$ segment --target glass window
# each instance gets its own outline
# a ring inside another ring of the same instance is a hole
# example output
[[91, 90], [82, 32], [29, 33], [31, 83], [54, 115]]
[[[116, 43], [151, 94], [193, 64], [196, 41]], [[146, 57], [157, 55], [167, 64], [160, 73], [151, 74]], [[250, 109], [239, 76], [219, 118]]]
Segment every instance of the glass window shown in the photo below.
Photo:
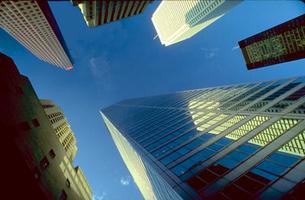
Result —
[[161, 130], [157, 132], [157, 131], [150, 135], [143, 137], [143, 139], [139, 140], [140, 145], [141, 144], [145, 144], [145, 143], [149, 144], [153, 141], [163, 136], [164, 135], [168, 134], [173, 131], [179, 127], [180, 127], [185, 124], [192, 122], [192, 120], [190, 120], [190, 117], [187, 117], [181, 120], [176, 121], [166, 128]]
[[300, 82], [294, 82], [290, 83], [286, 86], [272, 94], [265, 99], [268, 100], [270, 101], [273, 100], [278, 97], [285, 93], [296, 86], [300, 84]]
[[253, 130], [269, 119], [270, 119], [270, 117], [264, 116], [257, 116], [255, 117], [244, 124], [237, 129], [231, 132], [230, 134], [226, 135], [226, 137], [231, 139], [236, 140]]
[[231, 127], [236, 124], [240, 121], [246, 117], [241, 115], [236, 115], [238, 116], [235, 116], [227, 121], [221, 124], [212, 130], [210, 131], [209, 132], [213, 134], [218, 134], [227, 129], [230, 127]]
[[[229, 134], [225, 136], [227, 138], [224, 140], [220, 140], [220, 144], [217, 140], [214, 144], [217, 144], [214, 146], [212, 146], [213, 144], [207, 147], [196, 154], [187, 159], [178, 165], [184, 165], [184, 167], [193, 168], [206, 160], [211, 156], [215, 154], [223, 148], [228, 145], [232, 143], [233, 141], [238, 139], [249, 132], [253, 130], [258, 126], [268, 119], [270, 117], [258, 116], [241, 126], [237, 129], [233, 131]], [[248, 156], [242, 151], [241, 151], [237, 153], [231, 151], [232, 157], [231, 155], [232, 159], [237, 159], [235, 160], [243, 159]], [[188, 162], [190, 161], [194, 164], [190, 166], [186, 166], [183, 162]], [[193, 172], [187, 172], [191, 174]], [[220, 145], [221, 146], [216, 146], [216, 145]], [[224, 144], [226, 145], [221, 145]], [[181, 175], [183, 174], [178, 174]]]
[[226, 103], [221, 106], [222, 108], [226, 109], [230, 106], [234, 104], [242, 99], [246, 97], [263, 87], [267, 84], [268, 84], [268, 82], [264, 82], [264, 83], [257, 84], [257, 85], [251, 88], [245, 92]]
[[151, 140], [150, 144], [144, 147], [146, 149], [149, 151], [150, 151], [156, 148], [161, 146], [165, 143], [177, 136], [194, 127], [194, 125], [193, 123], [189, 123], [181, 127], [175, 131], [174, 132], [170, 132], [164, 137], [153, 137], [153, 140]]
[[49, 162], [47, 158], [48, 157], [43, 157], [41, 161], [40, 162], [40, 166], [42, 170], [43, 168], [43, 170], [47, 168], [49, 166]]
[[290, 199], [303, 199], [305, 195], [305, 180], [303, 180], [303, 182], [297, 185], [296, 184], [296, 188], [295, 186], [292, 191], [286, 194], [283, 199], [287, 200]]
[[[235, 187], [239, 187], [243, 189], [249, 196], [256, 194], [269, 184], [279, 178], [286, 172], [290, 169], [294, 167], [296, 163], [302, 159], [305, 155], [295, 155], [295, 152], [283, 152], [283, 146], [276, 151], [272, 153], [261, 161], [260, 163], [241, 176], [239, 177], [226, 187], [223, 191], [225, 193], [226, 188]], [[290, 143], [300, 136], [304, 134], [304, 131], [303, 131], [293, 139], [286, 144], [284, 146]]]
[[170, 150], [174, 148], [184, 142], [193, 137], [197, 134], [198, 134], [197, 130], [195, 129], [192, 130], [186, 133], [180, 137], [173, 141], [172, 141], [161, 148], [157, 150], [152, 153], [155, 157], [158, 157]]
[[[305, 87], [303, 87], [279, 102], [274, 105], [270, 108], [269, 108], [264, 112], [281, 112], [286, 108], [294, 103], [294, 101], [298, 100], [304, 96], [305, 94]], [[281, 89], [282, 91], [281, 95], [282, 94], [284, 93], [293, 87], [294, 87], [300, 84], [300, 82], [296, 82], [298, 83], [292, 83]], [[272, 98], [270, 99], [270, 98], [266, 100], [273, 100]]]
[[55, 151], [52, 149], [49, 151], [49, 155], [53, 160], [56, 156]]
[[[285, 86], [281, 89], [272, 94], [261, 101], [258, 102], [254, 104], [254, 105], [247, 109], [249, 111], [256, 111], [260, 109], [261, 108], [266, 105], [274, 99], [286, 92], [292, 89], [299, 84], [295, 84], [293, 83], [291, 84], [287, 84], [289, 85]], [[282, 80], [284, 81], [279, 81], [279, 85], [284, 84], [282, 83], [288, 81], [286, 80]]]
[[144, 131], [140, 131], [140, 135], [139, 133], [135, 138], [135, 139], [139, 139], [140, 143], [148, 138], [153, 136], [160, 132], [165, 130], [171, 127], [177, 123], [181, 122], [182, 120], [186, 120], [190, 118], [189, 116], [184, 113], [181, 113], [183, 114], [174, 117], [170, 117], [166, 119], [161, 119], [163, 122], [161, 124], [159, 123], [152, 125], [150, 121], [144, 124], [145, 126], [150, 127]]
[[205, 133], [203, 135], [195, 139], [191, 142], [168, 155], [161, 160], [162, 163], [166, 165], [182, 156], [191, 151], [195, 149], [199, 146], [207, 141], [214, 136], [213, 134]]
[[[155, 110], [146, 110], [145, 108], [144, 113], [145, 111], [145, 116], [139, 116], [137, 115], [137, 116], [133, 118], [129, 118], [130, 121], [134, 121], [133, 120], [137, 121], [137, 123], [133, 125], [132, 129], [128, 129], [127, 131], [129, 132], [131, 136], [135, 134], [134, 133], [138, 134], [141, 133], [141, 135], [146, 134], [153, 129], [162, 125], [162, 123], [165, 123], [172, 119], [172, 115], [173, 117], [179, 111], [173, 110], [165, 110], [167, 111], [161, 110], [156, 110], [158, 111], [157, 114]], [[137, 113], [137, 111], [133, 111], [135, 112]]]
[[[217, 141], [205, 148], [200, 151], [182, 162], [175, 167], [182, 165], [186, 168], [191, 169], [189, 168], [193, 168], [199, 165], [207, 159], [213, 155], [215, 155], [215, 154], [226, 146], [232, 143], [233, 141], [229, 139], [225, 138], [223, 138]], [[190, 164], [188, 165], [184, 164], [186, 163]], [[181, 175], [183, 174], [178, 174]], [[183, 173], [185, 173], [184, 171]]]
[[258, 134], [253, 138], [250, 140], [249, 141], [250, 143], [257, 144], [261, 146], [266, 146], [264, 145], [268, 144], [276, 138], [294, 126], [300, 121], [296, 119], [281, 119], [270, 126]]
[[295, 114], [304, 115], [305, 113], [305, 103], [302, 104], [302, 105], [292, 111], [291, 114]]
[[39, 127], [40, 125], [39, 121], [37, 120], [39, 119], [34, 118], [36, 119], [32, 119], [32, 123], [34, 126], [35, 127]]
[[276, 82], [268, 86], [264, 89], [256, 93], [248, 98], [244, 101], [238, 104], [231, 108], [229, 109], [232, 110], [238, 110], [243, 107], [247, 105], [255, 100], [260, 97], [267, 93], [273, 89], [279, 86], [278, 82]]
[[[265, 145], [268, 144], [275, 139], [295, 125], [299, 121], [294, 121], [294, 119], [281, 119], [270, 126], [256, 135], [254, 138], [262, 138], [263, 134], [265, 136], [270, 135], [259, 142], [252, 142], [257, 140], [251, 139], [247, 142], [241, 145], [237, 148], [224, 156], [224, 157], [217, 161], [213, 164], [205, 168], [200, 171], [202, 173], [214, 173], [217, 175], [213, 178], [213, 182], [214, 181], [224, 174], [224, 173], [237, 167], [241, 162], [245, 160], [256, 152]], [[273, 165], [278, 165], [277, 169], [276, 169], [268, 176], [261, 178], [267, 182], [271, 182], [271, 177], [281, 174], [285, 170], [286, 166], [291, 165], [299, 159], [295, 156], [295, 152], [293, 152], [294, 155], [288, 157], [284, 156], [282, 152], [276, 152], [269, 156], [269, 158], [255, 169], [257, 171], [251, 171], [251, 175], [259, 176], [254, 172], [261, 172], [261, 174], [265, 174], [267, 169], [271, 170], [277, 166]], [[280, 147], [280, 151], [284, 151], [283, 148], [285, 146], [292, 143], [295, 139], [298, 139], [300, 135], [304, 135], [301, 132], [300, 134], [281, 148]], [[183, 177], [192, 177], [192, 171], [188, 170], [188, 173], [184, 172]], [[197, 171], [201, 168], [197, 167]], [[205, 179], [204, 176], [200, 178]]]

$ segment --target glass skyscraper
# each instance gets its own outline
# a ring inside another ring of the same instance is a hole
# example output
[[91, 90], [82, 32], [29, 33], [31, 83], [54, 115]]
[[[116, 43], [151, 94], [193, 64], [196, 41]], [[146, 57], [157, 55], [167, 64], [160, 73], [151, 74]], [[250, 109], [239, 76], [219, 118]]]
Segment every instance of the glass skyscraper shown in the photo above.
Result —
[[304, 195], [305, 179], [305, 80], [304, 76], [290, 79], [191, 90], [156, 96], [125, 100], [103, 109], [101, 113], [107, 127], [123, 159], [145, 199], [254, 199], [297, 199]]

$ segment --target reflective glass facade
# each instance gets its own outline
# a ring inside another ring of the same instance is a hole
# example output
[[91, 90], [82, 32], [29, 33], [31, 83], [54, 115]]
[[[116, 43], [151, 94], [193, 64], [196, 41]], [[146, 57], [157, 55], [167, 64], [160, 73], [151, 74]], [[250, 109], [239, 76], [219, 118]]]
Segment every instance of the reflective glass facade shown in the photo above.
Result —
[[[142, 193], [145, 199], [206, 199], [269, 198], [274, 199], [295, 197], [302, 194], [305, 176], [305, 120], [305, 77], [248, 84], [226, 86], [178, 92], [171, 94], [125, 100], [102, 110], [101, 114], [126, 164]], [[131, 154], [137, 154], [137, 159], [132, 158]], [[174, 193], [174, 197], [168, 195]]]

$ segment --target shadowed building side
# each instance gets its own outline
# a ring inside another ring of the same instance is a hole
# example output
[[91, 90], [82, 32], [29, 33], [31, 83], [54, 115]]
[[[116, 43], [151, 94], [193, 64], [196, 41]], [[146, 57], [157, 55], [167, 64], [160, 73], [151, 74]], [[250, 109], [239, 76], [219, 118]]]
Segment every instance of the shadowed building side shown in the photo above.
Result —
[[1, 167], [5, 183], [2, 187], [2, 196], [11, 199], [42, 199], [54, 200], [81, 199], [88, 200], [93, 199], [81, 191], [83, 186], [79, 184], [79, 178], [62, 145], [58, 139], [50, 121], [47, 116], [28, 78], [20, 74], [12, 59], [0, 53], [0, 91], [2, 96], [0, 107], [1, 112], [0, 117], [0, 123], [3, 133], [0, 147], [1, 146], [5, 162]]
[[94, 27], [102, 25], [123, 19], [133, 16], [141, 14], [146, 8], [151, 1], [152, 0], [112, 0], [94, 1], [72, 0], [73, 6], [78, 6], [82, 13], [88, 27]]

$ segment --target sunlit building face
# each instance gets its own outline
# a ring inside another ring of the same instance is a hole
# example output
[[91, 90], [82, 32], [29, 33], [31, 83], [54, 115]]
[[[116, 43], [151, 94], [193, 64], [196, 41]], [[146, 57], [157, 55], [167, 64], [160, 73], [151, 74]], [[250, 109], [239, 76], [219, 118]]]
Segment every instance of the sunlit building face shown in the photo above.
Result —
[[199, 0], [186, 1], [176, 0], [171, 0], [169, 1], [162, 1], [157, 8], [153, 14], [152, 18], [152, 22], [154, 26], [161, 43], [166, 46], [167, 46], [181, 42], [192, 37], [199, 32], [212, 24], [218, 20], [226, 14], [230, 9], [234, 7], [242, 1], [238, 0], [231, 1], [221, 0], [207, 0], [203, 1]]
[[34, 1], [0, 1], [0, 27], [13, 37], [38, 58], [50, 64], [57, 66], [66, 70], [71, 70], [72, 68], [73, 61], [62, 35], [55, 18], [46, 0], [40, 0]]
[[102, 116], [126, 164], [145, 199], [210, 199], [267, 198], [278, 199], [282, 197], [297, 197], [300, 193], [305, 176], [304, 170], [305, 140], [305, 77], [289, 79], [201, 89], [179, 92], [171, 94], [126, 100], [106, 108], [101, 111]]

